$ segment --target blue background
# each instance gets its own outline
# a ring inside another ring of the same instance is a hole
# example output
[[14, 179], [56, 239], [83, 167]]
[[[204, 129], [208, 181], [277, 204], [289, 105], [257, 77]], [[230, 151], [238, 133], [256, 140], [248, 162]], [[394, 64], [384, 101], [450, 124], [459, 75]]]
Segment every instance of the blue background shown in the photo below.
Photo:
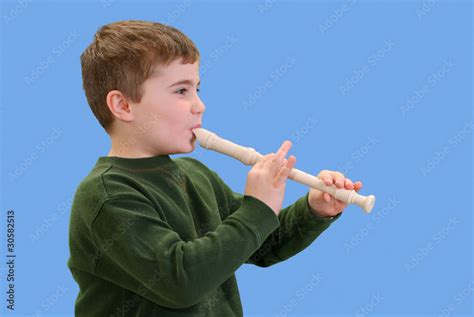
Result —
[[[237, 272], [245, 315], [263, 316], [307, 315], [376, 316], [468, 316], [473, 314], [472, 159], [473, 102], [472, 93], [472, 3], [467, 1], [409, 1], [239, 2], [194, 2], [143, 3], [117, 0], [64, 3], [25, 0], [2, 3], [1, 89], [2, 173], [0, 234], [1, 315], [71, 316], [78, 289], [67, 268], [68, 250], [68, 225], [71, 201], [76, 188], [99, 157], [108, 153], [110, 141], [91, 113], [83, 92], [79, 57], [100, 25], [124, 19], [145, 19], [174, 25], [192, 38], [202, 52], [201, 95], [207, 107], [202, 126], [230, 140], [265, 153], [274, 152], [286, 138], [294, 142], [290, 153], [297, 157], [296, 167], [314, 175], [323, 169], [340, 170], [353, 180], [365, 183], [361, 193], [377, 195], [377, 205], [369, 216], [353, 205], [310, 247], [287, 261], [266, 269], [244, 264]], [[228, 157], [199, 148], [189, 155], [202, 161], [218, 173], [236, 191], [243, 193], [248, 167]], [[6, 210], [16, 211], [16, 308], [13, 313], [6, 311]], [[289, 181], [283, 206], [289, 205], [307, 192], [308, 188]]]

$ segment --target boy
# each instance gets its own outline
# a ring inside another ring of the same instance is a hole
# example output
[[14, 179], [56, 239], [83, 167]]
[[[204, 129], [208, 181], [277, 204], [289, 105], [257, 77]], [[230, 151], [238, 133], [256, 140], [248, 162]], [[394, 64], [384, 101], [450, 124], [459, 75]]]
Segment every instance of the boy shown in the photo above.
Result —
[[[191, 130], [201, 125], [205, 107], [199, 97], [199, 53], [192, 41], [177, 29], [157, 23], [141, 21], [123, 21], [103, 26], [96, 34], [94, 40], [81, 56], [83, 83], [88, 102], [95, 116], [111, 138], [112, 146], [107, 156], [99, 157], [95, 166], [76, 191], [72, 208], [69, 239], [71, 256], [67, 264], [80, 289], [75, 305], [75, 316], [242, 316], [243, 312], [234, 272], [244, 263], [267, 267], [293, 256], [311, 244], [342, 212], [346, 205], [319, 191], [312, 189], [288, 208], [281, 209], [287, 177], [296, 160], [294, 156], [285, 158], [292, 144], [286, 140], [277, 152], [266, 155], [248, 172], [244, 195], [234, 192], [211, 170], [197, 160], [189, 157], [171, 159], [169, 155], [193, 152], [197, 140]], [[339, 172], [323, 171], [318, 175], [328, 185], [360, 190], [361, 182], [354, 184]]]

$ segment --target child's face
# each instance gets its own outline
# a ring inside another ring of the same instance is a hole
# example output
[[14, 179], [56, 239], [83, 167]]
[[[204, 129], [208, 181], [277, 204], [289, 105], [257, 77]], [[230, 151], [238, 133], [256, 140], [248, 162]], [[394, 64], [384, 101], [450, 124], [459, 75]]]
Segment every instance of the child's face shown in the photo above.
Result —
[[144, 146], [142, 150], [151, 155], [166, 154], [188, 153], [194, 151], [196, 138], [192, 132], [192, 128], [201, 123], [205, 106], [198, 95], [199, 81], [199, 66], [198, 62], [191, 64], [181, 64], [181, 58], [172, 62], [169, 66], [156, 68], [156, 72], [144, 82], [142, 88], [143, 93], [141, 102], [133, 106], [134, 124], [138, 135], [137, 142]]

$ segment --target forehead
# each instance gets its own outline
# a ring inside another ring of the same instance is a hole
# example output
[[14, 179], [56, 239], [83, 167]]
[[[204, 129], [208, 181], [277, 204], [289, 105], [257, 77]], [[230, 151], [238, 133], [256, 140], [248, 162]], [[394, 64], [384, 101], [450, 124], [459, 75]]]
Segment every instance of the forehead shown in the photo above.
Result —
[[157, 65], [153, 68], [152, 77], [158, 77], [166, 84], [173, 83], [177, 81], [189, 79], [190, 80], [199, 81], [199, 62], [192, 63], [182, 64], [181, 59], [172, 62], [168, 65]]

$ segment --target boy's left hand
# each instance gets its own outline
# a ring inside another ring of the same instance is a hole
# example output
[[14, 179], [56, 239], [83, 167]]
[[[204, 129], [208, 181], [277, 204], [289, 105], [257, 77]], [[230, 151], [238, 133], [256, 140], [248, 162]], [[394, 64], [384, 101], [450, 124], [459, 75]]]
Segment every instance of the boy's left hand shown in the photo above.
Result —
[[[310, 188], [308, 202], [312, 212], [322, 217], [332, 217], [337, 215], [343, 211], [346, 208], [347, 204], [341, 201], [337, 200], [329, 194], [313, 188]], [[362, 188], [362, 184], [360, 181], [353, 183], [349, 178], [345, 178], [343, 174], [337, 171], [322, 170], [317, 177], [323, 181], [325, 185], [329, 186], [335, 184], [337, 188], [344, 188], [349, 190], [353, 189], [358, 192]]]

